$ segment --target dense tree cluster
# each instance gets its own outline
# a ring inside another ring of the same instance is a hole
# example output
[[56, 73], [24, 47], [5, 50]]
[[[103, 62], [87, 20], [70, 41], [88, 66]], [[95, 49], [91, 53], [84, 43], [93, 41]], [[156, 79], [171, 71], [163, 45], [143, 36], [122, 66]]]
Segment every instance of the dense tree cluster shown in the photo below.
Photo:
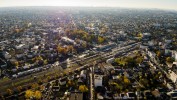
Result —
[[134, 67], [141, 63], [143, 61], [143, 57], [141, 56], [136, 56], [134, 57], [127, 57], [117, 58], [113, 61], [117, 62], [115, 63], [121, 66], [125, 66]]
[[106, 40], [104, 37], [103, 37], [96, 35], [87, 33], [86, 31], [80, 30], [71, 30], [69, 31], [70, 30], [66, 31], [68, 37], [75, 40], [76, 39], [80, 39], [88, 42], [89, 43], [93, 43], [93, 42], [101, 44], [107, 41]]

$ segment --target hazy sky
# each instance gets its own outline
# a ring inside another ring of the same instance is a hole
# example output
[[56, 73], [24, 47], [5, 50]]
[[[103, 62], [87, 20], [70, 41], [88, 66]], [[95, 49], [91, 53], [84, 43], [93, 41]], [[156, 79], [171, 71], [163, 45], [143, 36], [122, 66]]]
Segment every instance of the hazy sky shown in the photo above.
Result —
[[0, 0], [0, 7], [18, 6], [95, 6], [118, 7], [122, 7], [139, 8], [154, 8], [169, 9], [173, 9], [177, 10], [177, 0]]

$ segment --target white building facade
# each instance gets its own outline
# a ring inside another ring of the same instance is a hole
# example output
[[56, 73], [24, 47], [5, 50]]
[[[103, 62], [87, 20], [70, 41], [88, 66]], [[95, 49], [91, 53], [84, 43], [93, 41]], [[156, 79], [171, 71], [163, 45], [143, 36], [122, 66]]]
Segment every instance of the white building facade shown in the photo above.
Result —
[[94, 75], [94, 83], [95, 87], [100, 86], [102, 86], [103, 78], [103, 76], [101, 75]]

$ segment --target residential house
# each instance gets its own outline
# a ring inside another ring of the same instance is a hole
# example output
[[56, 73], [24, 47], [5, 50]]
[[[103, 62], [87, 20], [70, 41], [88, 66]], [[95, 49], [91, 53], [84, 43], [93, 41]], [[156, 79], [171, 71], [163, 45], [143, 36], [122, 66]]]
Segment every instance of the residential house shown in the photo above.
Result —
[[152, 60], [155, 60], [156, 54], [155, 53], [151, 51], [147, 51], [147, 52], [149, 56]]
[[61, 85], [65, 85], [66, 83], [67, 78], [65, 77], [59, 79], [59, 84]]
[[12, 57], [8, 52], [4, 52], [3, 55], [5, 59], [10, 59]]
[[102, 86], [103, 80], [103, 75], [94, 75], [94, 81], [95, 87], [100, 86]]
[[171, 71], [170, 74], [170, 78], [175, 84], [177, 81], [177, 74], [175, 72]]
[[143, 39], [144, 40], [149, 40], [151, 36], [151, 34], [149, 33], [142, 33]]
[[86, 70], [82, 70], [80, 74], [80, 77], [84, 77], [82, 78], [86, 79]]
[[65, 42], [73, 44], [75, 44], [77, 43], [73, 40], [67, 37], [62, 37], [62, 40]]
[[177, 51], [172, 51], [172, 56], [175, 60], [176, 62], [177, 60]]
[[59, 86], [53, 86], [52, 89], [53, 92], [59, 92], [60, 88]]

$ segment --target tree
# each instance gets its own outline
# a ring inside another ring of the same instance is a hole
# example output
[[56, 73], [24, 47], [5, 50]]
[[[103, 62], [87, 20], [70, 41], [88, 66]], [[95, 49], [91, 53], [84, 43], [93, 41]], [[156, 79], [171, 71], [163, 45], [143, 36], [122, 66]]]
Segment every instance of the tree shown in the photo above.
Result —
[[137, 37], [142, 38], [143, 37], [142, 33], [138, 33], [137, 36]]
[[15, 61], [15, 67], [18, 68], [19, 66], [19, 62], [17, 61]]
[[44, 60], [44, 65], [48, 64], [48, 60], [46, 60], [48, 59]]
[[111, 73], [113, 75], [115, 75], [115, 70], [112, 70]]
[[29, 90], [28, 89], [25, 93], [25, 98], [29, 99], [29, 98], [33, 97], [34, 93], [33, 91]]
[[37, 83], [40, 85], [44, 82], [43, 81], [42, 79], [39, 79]]
[[36, 60], [43, 60], [42, 56], [38, 56], [37, 55]]
[[120, 65], [125, 66], [126, 64], [125, 60], [122, 58], [117, 58], [116, 57], [115, 62]]
[[92, 40], [91, 36], [87, 36], [85, 40], [88, 42], [91, 42]]
[[160, 57], [161, 56], [161, 52], [159, 51], [156, 52], [157, 57]]
[[33, 59], [32, 60], [36, 62], [43, 61], [43, 60], [42, 56], [37, 56]]
[[126, 83], [126, 85], [130, 84], [130, 81], [125, 75], [123, 81], [125, 85]]
[[79, 88], [80, 91], [83, 92], [87, 92], [88, 91], [88, 87], [87, 89], [86, 85], [80, 85]]
[[148, 83], [150, 82], [145, 78], [141, 78], [139, 82], [144, 86], [148, 87], [150, 85]]
[[120, 94], [121, 90], [122, 92], [123, 86], [117, 83], [113, 82], [111, 82], [110, 85], [112, 86], [112, 90], [115, 90], [119, 92]]
[[34, 93], [34, 97], [38, 100], [40, 100], [42, 97], [42, 93], [39, 91], [35, 91]]
[[100, 43], [100, 44], [104, 42], [106, 40], [104, 38], [99, 36], [98, 39], [98, 43]]
[[47, 76], [47, 77], [48, 82], [51, 78], [50, 76]]
[[72, 52], [74, 51], [74, 49], [72, 45], [68, 46], [67, 47], [67, 51]]
[[167, 57], [166, 60], [167, 62], [172, 63], [174, 61], [172, 57]]
[[132, 67], [136, 66], [136, 62], [134, 58], [130, 57], [126, 57], [128, 58], [125, 58], [126, 63], [127, 61], [128, 66], [132, 66]]
[[141, 57], [139, 57], [136, 59], [136, 63], [139, 64], [143, 61], [143, 58]]
[[74, 84], [75, 86], [74, 81], [70, 80], [67, 82], [67, 86], [70, 87], [74, 86]]
[[66, 48], [59, 46], [58, 45], [57, 50], [58, 52], [62, 54], [66, 54], [67, 52], [67, 48]]
[[18, 86], [17, 88], [18, 92], [21, 92], [22, 90], [22, 86]]
[[37, 90], [39, 88], [39, 84], [35, 83], [33, 83], [31, 87], [33, 89]]
[[153, 78], [156, 80], [157, 79], [159, 79], [159, 78], [162, 74], [159, 70], [158, 74], [157, 72]]
[[58, 79], [59, 78], [59, 74], [57, 73], [55, 73], [55, 79]]
[[87, 43], [85, 42], [83, 42], [82, 45], [83, 48], [86, 48], [87, 47]]
[[13, 93], [14, 92], [10, 89], [8, 89], [6, 90], [9, 95], [12, 95]]
[[44, 85], [40, 85], [40, 91], [41, 91], [45, 90], [45, 86]]
[[15, 32], [18, 33], [20, 32], [20, 29], [15, 29]]
[[142, 40], [143, 36], [142, 33], [141, 33], [137, 34], [137, 36], [139, 41]]

